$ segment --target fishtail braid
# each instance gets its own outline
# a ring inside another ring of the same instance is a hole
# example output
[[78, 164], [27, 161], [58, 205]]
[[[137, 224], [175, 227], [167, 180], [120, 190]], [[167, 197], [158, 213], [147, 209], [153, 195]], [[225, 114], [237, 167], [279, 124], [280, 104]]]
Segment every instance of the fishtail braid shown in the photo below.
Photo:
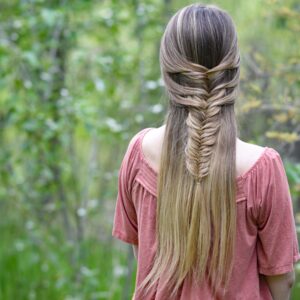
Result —
[[[231, 61], [227, 56], [220, 64], [213, 68], [209, 69], [203, 66], [185, 61], [184, 68], [181, 65], [180, 72], [174, 65], [170, 65], [169, 72], [164, 72], [164, 80], [167, 87], [167, 92], [170, 100], [176, 105], [183, 105], [188, 107], [188, 113], [186, 123], [188, 130], [188, 136], [185, 148], [186, 162], [187, 169], [197, 182], [208, 175], [212, 153], [217, 140], [220, 127], [220, 114], [222, 106], [227, 105], [233, 105], [236, 97], [237, 89], [239, 78], [239, 56], [237, 53]], [[179, 74], [181, 80], [184, 84], [174, 81], [171, 74]], [[229, 80], [224, 81], [224, 78], [228, 78], [225, 73], [232, 70], [233, 74]]]
[[[187, 167], [196, 180], [198, 181], [207, 176], [209, 172], [210, 163], [214, 148], [218, 138], [218, 134], [221, 123], [221, 110], [223, 105], [234, 105], [237, 93], [237, 89], [239, 78], [239, 56], [237, 55], [231, 63], [230, 61], [226, 64], [222, 63], [214, 68], [210, 69], [206, 73], [209, 88], [208, 92], [208, 96], [206, 100], [207, 106], [205, 111], [203, 120], [199, 120], [193, 110], [190, 110], [186, 122], [188, 129], [188, 140], [186, 150]], [[228, 81], [223, 81], [227, 74], [224, 74], [230, 70], [234, 70], [232, 78]], [[192, 143], [199, 145], [198, 152], [197, 149]], [[197, 166], [196, 173], [195, 172], [195, 165]], [[199, 159], [195, 160], [198, 154]], [[199, 126], [195, 126], [198, 121]]]

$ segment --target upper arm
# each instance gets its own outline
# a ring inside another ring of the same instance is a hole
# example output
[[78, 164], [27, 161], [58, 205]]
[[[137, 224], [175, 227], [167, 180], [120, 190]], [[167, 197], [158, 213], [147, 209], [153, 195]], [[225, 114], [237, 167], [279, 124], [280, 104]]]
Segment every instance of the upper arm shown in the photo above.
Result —
[[112, 235], [117, 238], [122, 240], [125, 242], [138, 245], [138, 224], [136, 208], [133, 200], [132, 187], [137, 168], [138, 168], [138, 162], [137, 155], [135, 147], [136, 147], [137, 135], [130, 142], [121, 164], [118, 176], [118, 192], [115, 210], [114, 218]]
[[266, 280], [268, 283], [269, 284], [283, 284], [291, 286], [294, 284], [295, 280], [295, 272], [293, 269], [292, 271], [284, 274], [268, 276], [265, 276]]

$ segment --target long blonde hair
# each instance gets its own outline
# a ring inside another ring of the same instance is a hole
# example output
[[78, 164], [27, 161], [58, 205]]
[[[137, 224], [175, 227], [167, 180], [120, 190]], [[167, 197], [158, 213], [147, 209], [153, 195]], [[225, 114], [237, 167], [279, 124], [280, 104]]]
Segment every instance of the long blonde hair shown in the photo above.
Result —
[[180, 9], [169, 21], [161, 41], [160, 54], [161, 70], [169, 102], [158, 180], [157, 213], [156, 219], [157, 249], [155, 258], [147, 276], [137, 288], [145, 294], [163, 277], [171, 299], [177, 292], [185, 278], [191, 275], [199, 281], [206, 279], [214, 295], [225, 290], [231, 270], [235, 244], [236, 224], [236, 145], [237, 129], [234, 108], [239, 82], [239, 66], [240, 60], [235, 27], [231, 18], [226, 12], [214, 6], [194, 4]]

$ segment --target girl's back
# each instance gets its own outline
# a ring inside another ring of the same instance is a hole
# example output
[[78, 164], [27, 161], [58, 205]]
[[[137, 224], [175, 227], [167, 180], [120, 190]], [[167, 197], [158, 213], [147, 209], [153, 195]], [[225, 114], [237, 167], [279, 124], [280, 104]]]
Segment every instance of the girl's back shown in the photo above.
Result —
[[[161, 152], [164, 135], [165, 129], [165, 125], [150, 131], [144, 136], [142, 146], [144, 154], [148, 162], [153, 169], [158, 173], [159, 169], [159, 164], [161, 156]], [[255, 163], [259, 158], [263, 152], [265, 148], [261, 146], [247, 143], [237, 138], [236, 149], [236, 164], [237, 176], [240, 176], [246, 173]]]
[[[209, 283], [205, 281], [201, 284], [194, 278], [187, 277], [175, 297], [170, 298], [167, 286], [162, 277], [154, 290], [145, 296], [139, 292], [135, 292], [134, 300], [163, 300], [167, 299], [182, 300], [198, 300], [235, 299], [250, 300], [257, 299], [266, 300], [287, 298], [271, 296], [271, 289], [279, 289], [278, 295], [286, 295], [286, 290], [290, 281], [289, 276], [280, 278], [279, 274], [293, 274], [293, 265], [300, 257], [293, 216], [292, 205], [287, 179], [280, 155], [273, 148], [256, 146], [239, 141], [237, 153], [237, 167], [238, 171], [236, 204], [237, 208], [237, 220], [236, 243], [232, 274], [230, 278], [228, 288], [223, 295], [212, 296]], [[157, 175], [160, 150], [165, 126], [158, 128], [147, 128], [137, 133], [131, 140], [123, 160], [119, 175], [119, 190], [114, 220], [113, 236], [123, 241], [135, 245], [138, 263], [136, 282], [136, 288], [145, 279], [153, 262], [157, 248], [155, 227], [157, 203]], [[271, 281], [274, 277], [275, 284]]]

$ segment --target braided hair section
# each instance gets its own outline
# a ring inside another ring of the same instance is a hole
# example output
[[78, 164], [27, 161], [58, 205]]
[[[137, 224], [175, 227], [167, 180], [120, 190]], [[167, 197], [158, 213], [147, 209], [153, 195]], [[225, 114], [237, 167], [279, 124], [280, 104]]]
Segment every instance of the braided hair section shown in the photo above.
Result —
[[222, 117], [221, 112], [223, 106], [228, 105], [234, 105], [237, 94], [239, 79], [239, 71], [240, 59], [235, 39], [232, 48], [217, 66], [209, 69], [204, 66], [189, 61], [181, 56], [181, 59], [176, 60], [176, 51], [173, 47], [173, 53], [167, 53], [170, 47], [162, 49], [160, 59], [163, 66], [162, 73], [169, 99], [174, 106], [187, 106], [188, 112], [186, 123], [188, 130], [188, 138], [185, 146], [186, 166], [188, 170], [193, 177], [198, 182], [209, 174], [211, 158], [217, 141]]
[[[222, 106], [229, 105], [234, 105], [237, 94], [237, 89], [239, 78], [239, 57], [237, 56], [233, 61], [223, 65], [206, 71], [205, 75], [207, 79], [207, 95], [205, 110], [199, 107], [195, 108], [190, 108], [186, 122], [188, 129], [188, 139], [185, 151], [187, 168], [194, 178], [198, 181], [205, 177], [209, 174], [210, 164], [211, 158], [217, 141], [222, 117], [221, 112]], [[226, 73], [234, 68], [233, 76], [227, 81], [221, 80], [228, 77]], [[204, 118], [199, 118], [200, 111]], [[204, 99], [198, 99], [200, 103]]]

